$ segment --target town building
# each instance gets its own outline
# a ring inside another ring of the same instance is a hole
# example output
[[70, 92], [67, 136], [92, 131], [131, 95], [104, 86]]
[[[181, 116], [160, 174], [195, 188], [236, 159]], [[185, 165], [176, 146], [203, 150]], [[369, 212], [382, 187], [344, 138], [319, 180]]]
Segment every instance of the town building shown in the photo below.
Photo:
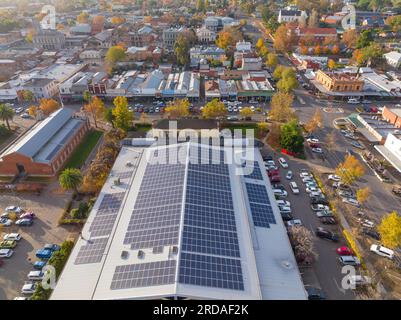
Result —
[[392, 51], [383, 55], [388, 65], [394, 68], [398, 69], [401, 65], [401, 53], [396, 51]]
[[290, 25], [288, 30], [289, 34], [293, 34], [298, 41], [298, 42], [303, 40], [301, 39], [309, 38], [307, 39], [312, 38], [315, 43], [322, 43], [327, 40], [332, 39], [333, 41], [337, 40], [337, 30], [334, 28], [316, 28], [304, 27], [294, 26]]
[[89, 122], [83, 119], [74, 116], [75, 111], [67, 108], [61, 108], [52, 114], [44, 120], [38, 122], [20, 137], [4, 150], [0, 157], [0, 175], [5, 176], [14, 176], [18, 174], [26, 174], [32, 176], [55, 176], [65, 163], [90, 127]]
[[137, 47], [141, 47], [152, 44], [155, 41], [156, 37], [151, 26], [146, 25], [136, 30], [128, 33], [130, 40], [130, 45], [133, 46]]
[[196, 46], [191, 48], [189, 53], [190, 55], [190, 66], [194, 68], [198, 67], [200, 62], [204, 59], [207, 60], [213, 60], [222, 61], [226, 60], [226, 57], [225, 50], [214, 45], [212, 46]]
[[201, 26], [203, 27], [197, 29], [196, 32], [197, 37], [199, 42], [203, 44], [208, 44], [216, 41], [217, 36], [216, 32], [209, 29], [205, 26]]
[[47, 99], [55, 97], [59, 92], [59, 88], [57, 83], [54, 79], [42, 78], [33, 78], [23, 83], [23, 89], [32, 92], [36, 100], [41, 100], [39, 99], [45, 98]]
[[[176, 144], [171, 141], [169, 145], [153, 145], [154, 139], [130, 139], [125, 142], [107, 180], [98, 197], [51, 296], [51, 300], [193, 299], [246, 300], [250, 299], [281, 300], [305, 300], [307, 296], [293, 252], [259, 150], [254, 148], [249, 153], [228, 147], [218, 147], [187, 142]], [[241, 145], [254, 141], [240, 140]]]
[[257, 71], [262, 70], [263, 62], [261, 58], [262, 57], [251, 57], [243, 56], [241, 62], [241, 68], [242, 70], [253, 71]]
[[298, 22], [302, 20], [300, 19], [306, 19], [307, 17], [306, 11], [296, 10], [280, 9], [279, 12], [277, 20], [280, 24], [281, 23]]
[[82, 60], [83, 63], [93, 66], [98, 66], [102, 65], [103, 61], [103, 55], [101, 50], [85, 50], [81, 52], [79, 56], [80, 60]]
[[41, 29], [37, 31], [37, 32], [33, 37], [33, 42], [34, 46], [40, 49], [45, 50], [60, 50], [64, 48], [66, 43], [66, 37], [64, 33], [54, 30], [49, 29], [43, 30]]
[[173, 50], [175, 42], [178, 36], [183, 33], [186, 29], [183, 27], [177, 27], [179, 28], [171, 27], [173, 28], [164, 29], [163, 32], [162, 36], [163, 44], [163, 48], [166, 50]]
[[327, 90], [337, 92], [358, 92], [363, 91], [364, 81], [360, 79], [357, 75], [343, 73], [325, 72], [319, 69], [316, 74], [316, 80], [322, 84]]
[[70, 30], [70, 34], [73, 35], [87, 35], [87, 36], [91, 35], [92, 31], [92, 26], [89, 24], [78, 24], [76, 25], [71, 27]]

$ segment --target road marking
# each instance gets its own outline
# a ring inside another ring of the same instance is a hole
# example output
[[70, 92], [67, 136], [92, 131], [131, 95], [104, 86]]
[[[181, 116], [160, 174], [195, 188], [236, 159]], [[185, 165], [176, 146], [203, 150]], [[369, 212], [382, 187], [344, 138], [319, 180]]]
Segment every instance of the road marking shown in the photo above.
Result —
[[335, 278], [333, 276], [333, 280], [335, 284], [339, 291], [343, 293], [345, 295], [346, 294], [346, 290], [340, 287], [337, 282]]

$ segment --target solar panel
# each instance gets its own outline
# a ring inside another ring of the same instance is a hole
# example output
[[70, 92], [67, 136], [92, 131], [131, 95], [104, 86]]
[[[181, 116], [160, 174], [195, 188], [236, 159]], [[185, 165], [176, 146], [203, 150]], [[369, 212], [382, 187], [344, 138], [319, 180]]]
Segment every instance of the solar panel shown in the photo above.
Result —
[[179, 236], [179, 225], [174, 226], [160, 227], [153, 229], [145, 229], [141, 230], [127, 231], [124, 241], [124, 244], [130, 244], [132, 249], [137, 249], [152, 248], [158, 246], [162, 246], [177, 245]]
[[210, 165], [202, 164], [196, 164], [190, 163], [188, 168], [190, 169], [188, 170], [198, 171], [202, 172], [215, 174], [222, 175], [227, 175], [229, 174], [227, 165], [221, 164], [208, 164]]
[[166, 261], [161, 261], [129, 265], [117, 266], [114, 273], [110, 289], [113, 290], [142, 287], [156, 286], [161, 285], [173, 284], [175, 280], [176, 260], [168, 260]]
[[182, 252], [180, 260], [180, 264], [179, 283], [201, 286], [220, 288], [236, 290], [244, 290], [244, 286], [242, 272], [241, 264], [240, 260], [213, 256]]
[[128, 171], [124, 172], [120, 172], [115, 174], [115, 176], [121, 179], [130, 179], [133, 173], [133, 171]]
[[247, 183], [246, 184], [249, 202], [264, 204], [269, 204], [270, 206], [270, 201], [268, 197], [267, 191], [265, 186], [263, 185]]
[[232, 199], [231, 190], [227, 191], [219, 190], [217, 193], [216, 190], [206, 189], [188, 185], [187, 190], [186, 199], [187, 203], [203, 206], [233, 210], [233, 203]]
[[74, 263], [75, 265], [84, 264], [97, 263], [101, 262], [101, 260], [105, 251], [106, 246], [107, 244], [108, 238], [97, 238], [99, 239], [94, 239], [82, 246], [81, 247]]
[[246, 187], [253, 221], [255, 226], [269, 228], [271, 224], [276, 224], [276, 222], [272, 208], [270, 200], [267, 193], [266, 186], [257, 184], [246, 183]]
[[230, 179], [227, 175], [227, 177], [217, 176], [212, 174], [196, 171], [194, 171], [190, 170], [188, 175], [187, 184], [193, 186], [209, 189], [224, 190], [229, 190], [230, 186]]
[[245, 179], [246, 178], [257, 180], [263, 180], [263, 177], [260, 168], [259, 163], [256, 161], [254, 161], [253, 164], [254, 165], [248, 166], [248, 170], [252, 170], [252, 173], [247, 175], [245, 175]]

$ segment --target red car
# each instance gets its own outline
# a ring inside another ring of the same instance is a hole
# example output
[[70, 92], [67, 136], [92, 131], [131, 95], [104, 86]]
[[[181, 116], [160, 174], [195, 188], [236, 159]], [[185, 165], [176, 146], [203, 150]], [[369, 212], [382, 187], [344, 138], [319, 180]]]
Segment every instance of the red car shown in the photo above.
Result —
[[270, 170], [268, 171], [268, 175], [269, 177], [278, 176], [279, 174], [279, 170]]
[[320, 148], [321, 147], [320, 144], [316, 143], [309, 143], [309, 146], [312, 148]]
[[336, 249], [337, 254], [341, 255], [342, 256], [353, 256], [354, 254], [353, 250], [345, 246], [343, 246]]
[[280, 182], [281, 180], [280, 176], [276, 175], [274, 175], [270, 177], [270, 181], [274, 183]]
[[21, 214], [19, 217], [19, 219], [35, 219], [36, 217], [36, 215], [32, 212], [28, 212]]

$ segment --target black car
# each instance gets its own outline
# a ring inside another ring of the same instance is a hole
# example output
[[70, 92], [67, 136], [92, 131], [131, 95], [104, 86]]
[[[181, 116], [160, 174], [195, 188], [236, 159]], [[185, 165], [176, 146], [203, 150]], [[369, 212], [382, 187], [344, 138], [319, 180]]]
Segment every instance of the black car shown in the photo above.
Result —
[[331, 225], [336, 225], [337, 223], [337, 222], [334, 217], [323, 217], [319, 219], [322, 224]]
[[363, 228], [362, 231], [362, 233], [374, 239], [379, 241], [381, 240], [381, 236], [380, 233], [369, 228]]
[[277, 184], [273, 184], [273, 189], [276, 189], [285, 190], [285, 188], [282, 184], [276, 183]]
[[320, 227], [319, 226], [316, 230], [316, 235], [320, 238], [326, 239], [330, 240], [334, 242], [338, 242], [339, 240], [339, 239], [338, 235], [332, 232]]
[[312, 197], [310, 200], [310, 204], [313, 205], [320, 204], [325, 205], [329, 205], [329, 201], [328, 203], [327, 199], [320, 197]]
[[326, 298], [325, 294], [324, 293], [321, 289], [313, 287], [309, 287], [309, 286], [305, 288], [308, 294], [308, 300], [325, 300]]
[[290, 213], [286, 212], [280, 212], [281, 214], [281, 218], [282, 216], [283, 221], [289, 221], [294, 219], [292, 215]]
[[263, 157], [264, 162], [265, 161], [269, 161], [274, 159], [273, 158], [271, 155], [267, 155]]

